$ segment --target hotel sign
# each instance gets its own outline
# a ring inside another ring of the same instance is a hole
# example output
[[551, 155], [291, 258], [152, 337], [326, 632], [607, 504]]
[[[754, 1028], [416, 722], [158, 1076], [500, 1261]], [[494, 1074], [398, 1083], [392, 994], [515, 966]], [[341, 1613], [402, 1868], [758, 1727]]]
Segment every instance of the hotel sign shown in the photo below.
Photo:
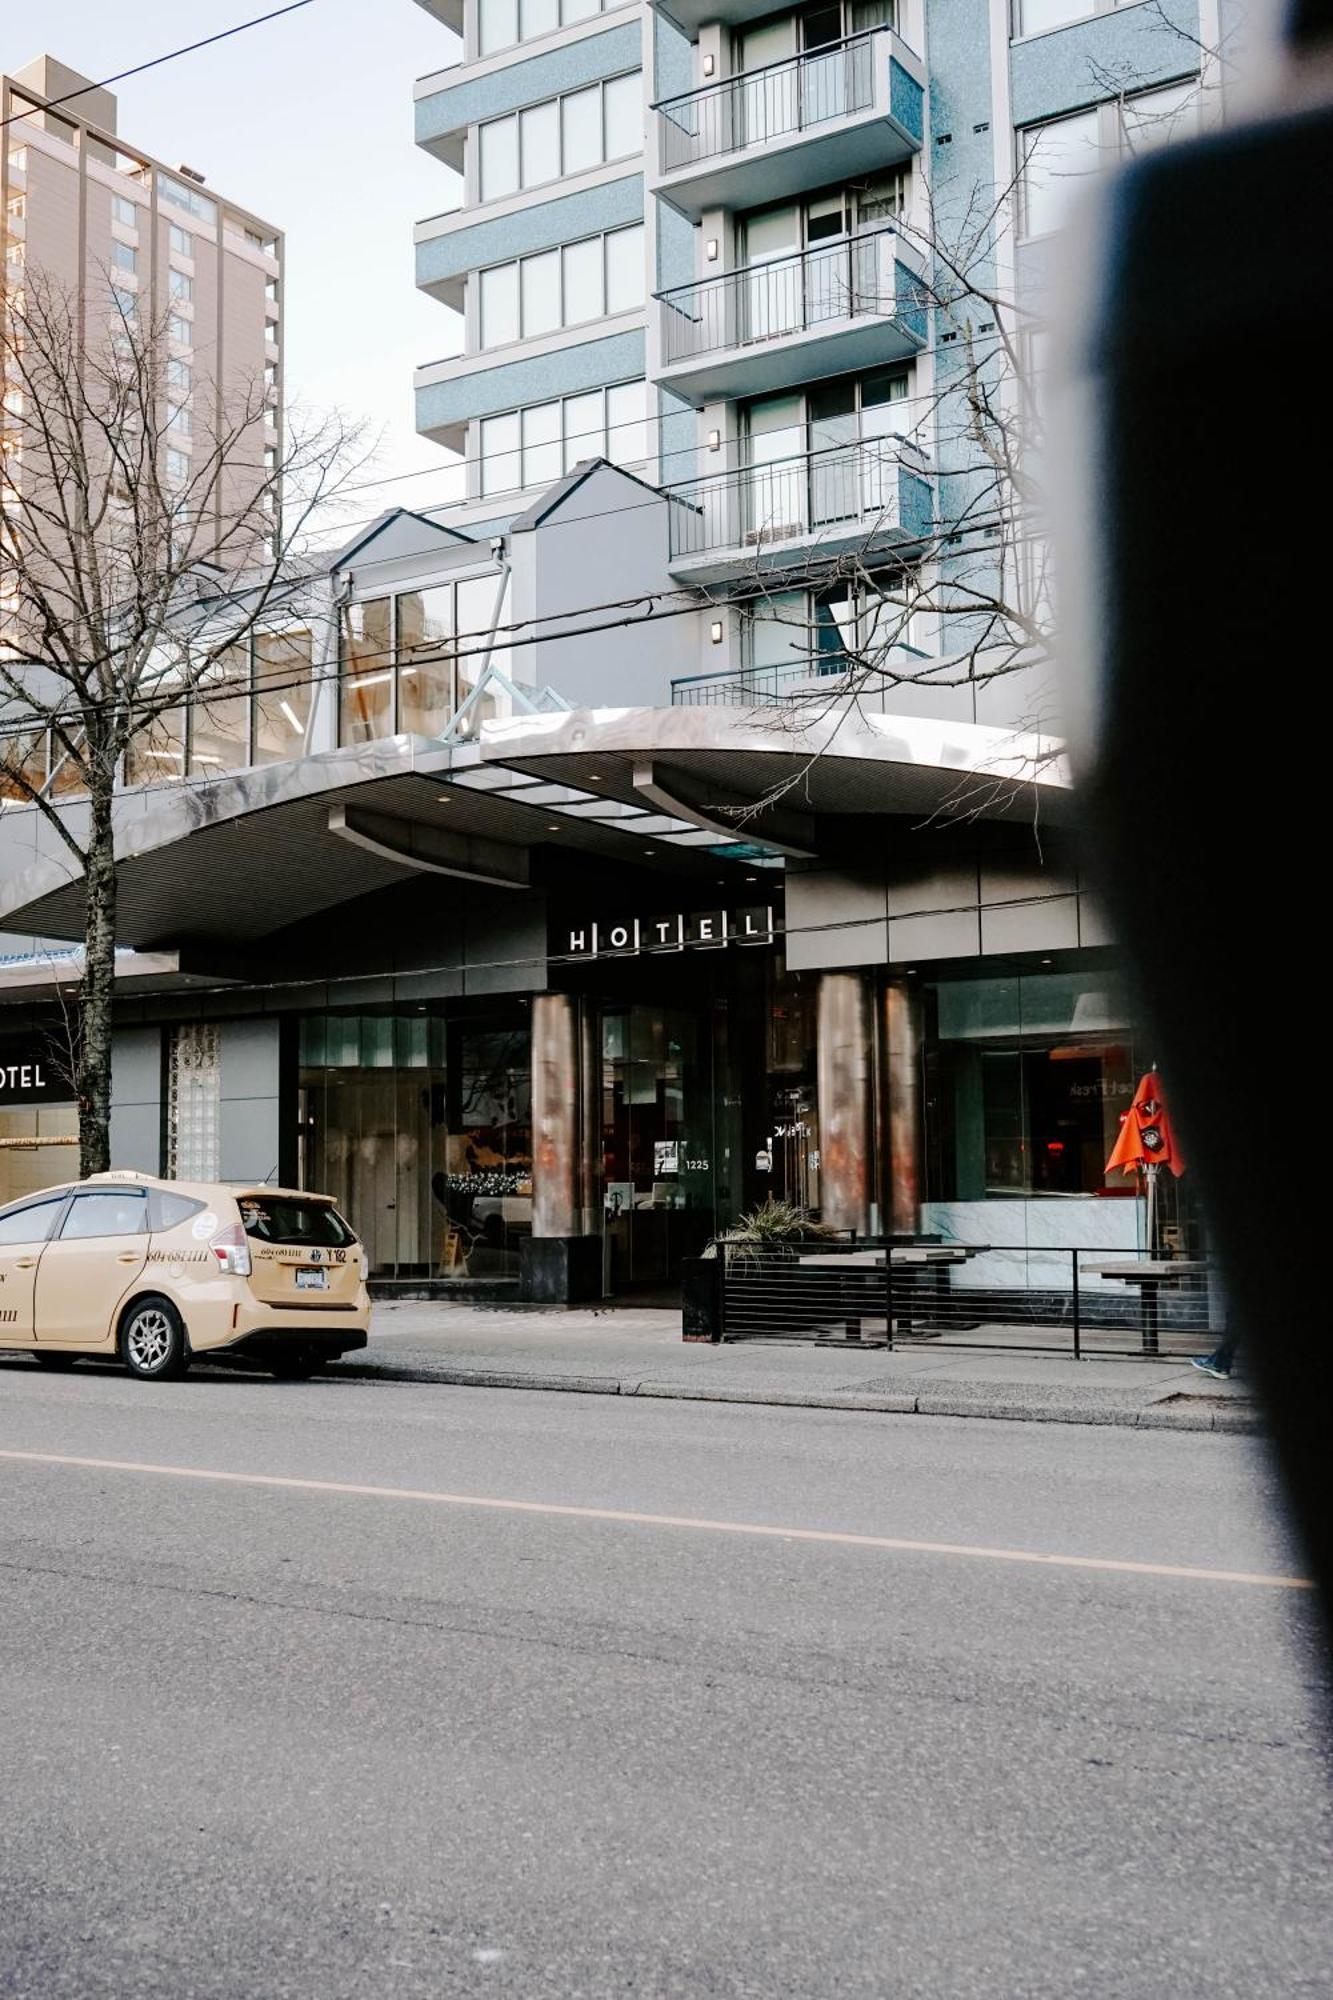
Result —
[[15, 1104], [44, 1101], [56, 1095], [67, 1097], [73, 1094], [61, 1080], [58, 1091], [55, 1086], [59, 1080], [52, 1076], [47, 1060], [35, 1050], [28, 1048], [13, 1049], [0, 1046], [0, 1104]]
[[574, 958], [591, 958], [720, 949], [730, 946], [754, 946], [771, 944], [774, 934], [772, 906], [756, 905], [734, 910], [720, 910], [567, 924], [557, 935], [556, 955]]

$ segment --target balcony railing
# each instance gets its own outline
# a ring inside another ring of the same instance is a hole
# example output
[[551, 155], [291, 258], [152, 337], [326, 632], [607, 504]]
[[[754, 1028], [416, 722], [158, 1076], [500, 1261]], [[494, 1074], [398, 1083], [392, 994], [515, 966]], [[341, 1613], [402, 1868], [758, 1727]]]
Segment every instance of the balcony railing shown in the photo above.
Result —
[[[813, 701], [835, 701], [855, 688], [860, 706], [875, 708], [876, 686], [868, 685], [844, 651], [799, 653], [790, 664], [746, 667], [675, 678], [670, 685], [672, 706], [807, 706]], [[885, 649], [876, 668], [911, 671], [916, 663], [928, 657], [923, 651], [901, 642]]]
[[902, 242], [894, 228], [887, 227], [692, 283], [661, 294], [663, 363], [667, 366], [717, 351], [775, 340], [849, 318], [924, 310], [915, 289], [901, 284], [897, 257]]
[[889, 434], [754, 463], [754, 454], [764, 441], [751, 442], [752, 463], [669, 490], [671, 558], [689, 558], [726, 550], [754, 550], [845, 535], [848, 530], [896, 530], [914, 538], [929, 532], [930, 493], [924, 460], [908, 437]]
[[657, 104], [662, 172], [766, 143], [872, 107], [874, 100], [874, 33], [860, 35]]

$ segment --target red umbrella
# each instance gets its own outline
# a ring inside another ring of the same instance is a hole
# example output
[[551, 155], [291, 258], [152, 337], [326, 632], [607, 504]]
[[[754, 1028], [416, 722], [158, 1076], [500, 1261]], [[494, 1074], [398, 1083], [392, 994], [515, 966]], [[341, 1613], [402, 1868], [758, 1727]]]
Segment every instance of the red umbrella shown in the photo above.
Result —
[[1183, 1173], [1185, 1165], [1178, 1143], [1174, 1137], [1159, 1074], [1154, 1068], [1141, 1078], [1129, 1110], [1122, 1119], [1119, 1135], [1105, 1169], [1107, 1175], [1118, 1168], [1128, 1173], [1166, 1165], [1176, 1177]]
[[1108, 1174], [1118, 1168], [1129, 1174], [1142, 1172], [1147, 1200], [1146, 1235], [1149, 1257], [1157, 1255], [1157, 1217], [1156, 1184], [1161, 1167], [1167, 1166], [1176, 1178], [1184, 1171], [1185, 1162], [1173, 1133], [1159, 1074], [1154, 1068], [1142, 1076], [1128, 1112], [1122, 1118], [1120, 1132], [1105, 1169]]

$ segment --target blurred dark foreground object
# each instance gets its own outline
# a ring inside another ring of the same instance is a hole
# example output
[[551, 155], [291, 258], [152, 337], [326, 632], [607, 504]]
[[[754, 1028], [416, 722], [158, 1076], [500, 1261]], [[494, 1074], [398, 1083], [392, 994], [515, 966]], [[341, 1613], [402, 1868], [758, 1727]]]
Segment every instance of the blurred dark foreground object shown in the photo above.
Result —
[[1066, 373], [1074, 413], [1062, 446], [1071, 487], [1081, 495], [1070, 537], [1072, 718], [1085, 856], [1117, 932], [1203, 1193], [1235, 1331], [1264, 1403], [1327, 1622], [1333, 1593], [1333, 1006], [1328, 839], [1333, 799], [1327, 688], [1333, 680], [1333, 394], [1328, 359], [1333, 320], [1333, 38], [1328, 10], [1292, 25], [1282, 112], [1139, 160], [1107, 187], [1086, 220]]

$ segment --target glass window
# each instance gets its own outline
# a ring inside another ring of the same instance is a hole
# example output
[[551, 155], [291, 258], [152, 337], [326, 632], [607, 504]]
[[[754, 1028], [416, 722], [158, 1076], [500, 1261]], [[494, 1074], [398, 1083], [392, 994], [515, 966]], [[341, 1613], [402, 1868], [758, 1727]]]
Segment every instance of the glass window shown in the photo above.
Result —
[[0, 1245], [37, 1244], [47, 1241], [61, 1206], [63, 1195], [44, 1202], [31, 1203], [22, 1208], [10, 1210], [0, 1215]]
[[189, 394], [192, 387], [192, 372], [189, 362], [174, 357], [168, 361], [166, 372], [167, 383], [169, 388], [182, 394]]
[[553, 482], [560, 476], [561, 466], [560, 440], [561, 410], [559, 402], [552, 402], [532, 407], [522, 412], [522, 482], [525, 487]]
[[169, 242], [171, 251], [187, 258], [193, 258], [193, 239], [191, 233], [176, 224], [171, 224], [169, 230]]
[[188, 482], [191, 474], [191, 459], [186, 453], [175, 447], [168, 447], [166, 454], [166, 478], [172, 485], [182, 485]]
[[144, 1234], [147, 1230], [147, 1201], [145, 1192], [138, 1190], [100, 1190], [76, 1195], [71, 1203], [60, 1232], [60, 1240]]
[[114, 267], [121, 271], [133, 273], [137, 271], [137, 249], [117, 240], [112, 247], [112, 262]]
[[112, 215], [115, 220], [125, 226], [133, 228], [138, 226], [138, 207], [134, 201], [119, 195], [112, 195]]
[[197, 685], [192, 704], [189, 766], [191, 775], [205, 777], [247, 765], [249, 754], [249, 647], [241, 645], [227, 649], [206, 671]]
[[541, 334], [556, 329], [561, 323], [560, 251], [553, 250], [536, 256], [524, 258], [521, 265], [522, 330], [525, 337]]
[[517, 0], [479, 0], [478, 19], [480, 52], [483, 56], [510, 46], [518, 40], [518, 11]]
[[1022, 162], [1019, 185], [1021, 235], [1031, 238], [1052, 232], [1060, 226], [1082, 183], [1099, 166], [1099, 113], [1093, 110], [1024, 130], [1020, 135]]
[[517, 264], [509, 263], [480, 272], [480, 336], [482, 348], [487, 349], [514, 341], [520, 336], [519, 305], [519, 277]]
[[316, 1245], [335, 1248], [344, 1247], [355, 1241], [354, 1234], [333, 1206], [325, 1202], [276, 1197], [243, 1195], [239, 1200], [242, 1225], [247, 1235], [267, 1243], [284, 1246]]
[[181, 436], [190, 436], [192, 432], [192, 415], [189, 409], [183, 406], [169, 406], [166, 421], [166, 428]]
[[1123, 99], [1119, 104], [1122, 152], [1133, 154], [1149, 151], [1191, 135], [1198, 127], [1198, 80], [1193, 78], [1185, 82]]
[[1093, 14], [1096, 10], [1095, 0], [1015, 0], [1014, 13], [1014, 34], [1022, 37], [1042, 34]]
[[217, 217], [217, 205], [212, 199], [198, 190], [164, 173], [157, 173], [157, 185], [160, 198], [184, 210], [197, 218], [210, 224], [215, 224]]
[[180, 301], [191, 301], [193, 296], [193, 279], [188, 275], [172, 267], [169, 276], [169, 294], [172, 299]]
[[480, 128], [480, 192], [482, 200], [490, 200], [516, 192], [519, 185], [518, 160], [518, 120], [512, 115], [483, 124]]
[[192, 345], [192, 323], [178, 314], [171, 314], [168, 320], [168, 332], [171, 339], [183, 345]]
[[486, 418], [481, 422], [481, 467], [483, 495], [513, 490], [520, 484], [519, 461], [520, 430], [517, 412]]
[[254, 641], [253, 763], [264, 764], [291, 758], [301, 753], [310, 715], [312, 652], [311, 634], [307, 629], [295, 628], [284, 632], [257, 634]]
[[564, 246], [561, 254], [563, 262], [563, 324], [572, 325], [600, 317], [604, 311], [602, 238], [592, 238]]
[[521, 37], [525, 40], [550, 32], [559, 26], [559, 0], [521, 0]]
[[600, 164], [604, 157], [601, 124], [600, 84], [563, 96], [559, 103], [564, 173], [573, 174]]
[[350, 605], [344, 610], [342, 627], [340, 698], [340, 742], [348, 745], [394, 734], [394, 672], [392, 642], [392, 599], [384, 597]]
[[605, 246], [606, 293], [605, 306], [607, 313], [616, 313], [631, 309], [643, 303], [645, 281], [644, 230], [641, 224], [607, 234], [604, 240]]
[[441, 734], [457, 706], [454, 684], [454, 617], [453, 586], [446, 585], [401, 595], [397, 599], [397, 655], [399, 663], [399, 729], [405, 732], [433, 736]]
[[568, 472], [578, 461], [606, 455], [604, 393], [601, 390], [564, 399], [564, 469]]
[[641, 464], [649, 457], [647, 414], [647, 387], [646, 382], [639, 381], [612, 386], [607, 392], [607, 455], [614, 462], [621, 465]]
[[568, 25], [593, 17], [601, 10], [601, 0], [563, 0], [562, 11], [564, 23]]
[[635, 71], [607, 81], [604, 88], [604, 159], [613, 160], [639, 152], [643, 146], [644, 117], [641, 72]]
[[561, 173], [559, 107], [556, 99], [524, 109], [520, 115], [520, 165], [521, 183], [525, 188], [558, 179]]

